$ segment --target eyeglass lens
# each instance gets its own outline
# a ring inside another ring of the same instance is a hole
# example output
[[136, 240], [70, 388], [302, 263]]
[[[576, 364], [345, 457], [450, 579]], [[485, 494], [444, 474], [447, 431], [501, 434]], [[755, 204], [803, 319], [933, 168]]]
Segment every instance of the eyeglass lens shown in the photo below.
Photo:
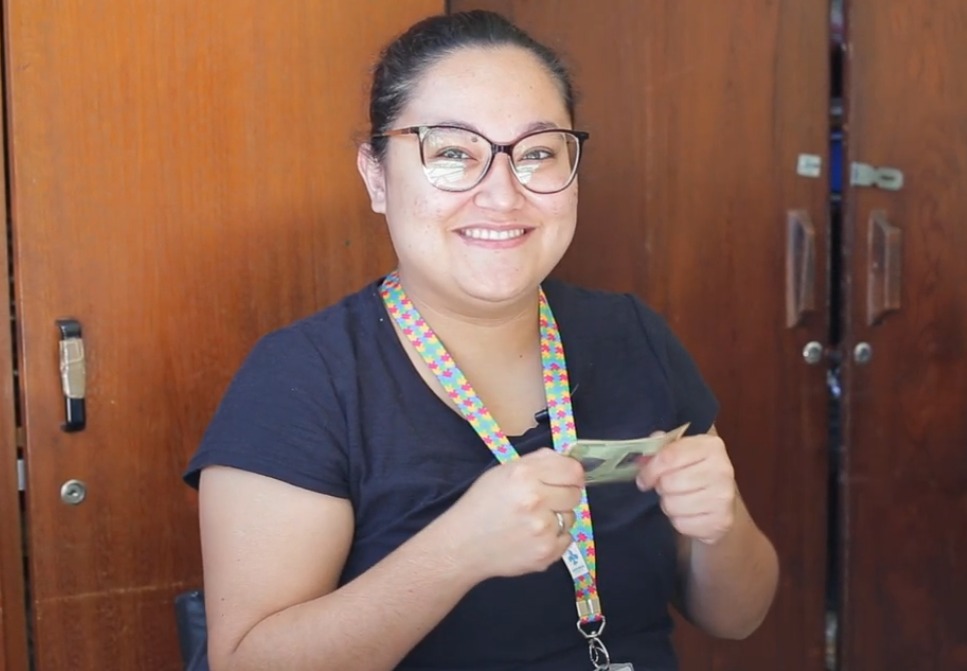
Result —
[[[431, 184], [443, 190], [458, 191], [470, 189], [482, 179], [493, 158], [492, 147], [489, 141], [474, 132], [463, 129], [438, 127], [427, 130], [422, 139], [422, 156], [425, 173]], [[545, 131], [522, 138], [513, 146], [511, 160], [514, 173], [525, 188], [538, 193], [553, 193], [561, 190], [569, 184], [575, 171], [580, 151], [578, 138], [570, 134], [558, 131]]]

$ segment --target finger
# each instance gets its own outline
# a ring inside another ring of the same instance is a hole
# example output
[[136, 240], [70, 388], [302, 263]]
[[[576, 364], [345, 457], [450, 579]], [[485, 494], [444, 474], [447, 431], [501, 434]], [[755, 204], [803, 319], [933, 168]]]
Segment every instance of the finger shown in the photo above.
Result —
[[551, 487], [565, 488], [581, 490], [585, 484], [585, 472], [580, 462], [570, 457], [555, 454], [553, 460], [542, 461], [535, 471], [536, 479], [543, 485]]
[[704, 495], [704, 489], [698, 492], [681, 495], [662, 496], [660, 502], [661, 508], [669, 518], [679, 519], [712, 514], [715, 508], [715, 504], [711, 497]]
[[534, 531], [541, 536], [568, 536], [574, 524], [575, 518], [573, 512], [567, 511], [543, 510], [538, 516], [535, 521]]
[[645, 458], [641, 458], [638, 462], [638, 472], [636, 478], [636, 485], [643, 491], [654, 489], [657, 485], [660, 479], [670, 468], [665, 464], [660, 457], [664, 449], [668, 449], [669, 445], [665, 448], [654, 455]]
[[637, 482], [640, 489], [645, 490], [654, 488], [658, 481], [667, 473], [699, 463], [708, 457], [713, 448], [704, 437], [682, 438], [665, 446], [649, 460], [643, 463], [637, 478]]
[[658, 494], [664, 497], [672, 495], [692, 494], [707, 488], [713, 483], [715, 476], [713, 469], [709, 468], [705, 461], [667, 472], [660, 476], [654, 487]]
[[584, 471], [580, 463], [572, 458], [558, 453], [548, 448], [542, 448], [523, 457], [517, 462], [522, 466], [532, 470], [538, 480], [544, 484], [561, 486], [582, 487], [584, 483]]
[[564, 511], [553, 511], [555, 527], [559, 535], [569, 534], [576, 520], [575, 514], [570, 510], [566, 510]]
[[710, 439], [706, 436], [694, 436], [679, 439], [665, 446], [655, 457], [659, 457], [660, 466], [667, 470], [681, 469], [703, 461], [713, 452], [716, 446], [714, 441], [721, 442], [716, 439]]
[[552, 510], [561, 511], [568, 511], [572, 510], [580, 503], [582, 491], [580, 487], [570, 486], [542, 485], [540, 492], [543, 503]]

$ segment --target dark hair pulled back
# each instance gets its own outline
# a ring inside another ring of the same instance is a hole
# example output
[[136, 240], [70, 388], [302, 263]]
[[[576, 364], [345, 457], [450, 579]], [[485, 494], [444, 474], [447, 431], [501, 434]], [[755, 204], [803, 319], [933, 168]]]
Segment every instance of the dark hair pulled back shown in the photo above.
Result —
[[575, 98], [571, 77], [560, 57], [550, 48], [538, 42], [500, 14], [482, 10], [475, 10], [447, 15], [432, 16], [415, 24], [389, 44], [382, 52], [374, 72], [370, 97], [370, 142], [375, 158], [382, 160], [386, 150], [386, 139], [376, 136], [390, 128], [410, 99], [421, 78], [427, 69], [443, 58], [463, 48], [513, 46], [528, 50], [540, 60], [558, 84], [569, 116], [574, 119]]

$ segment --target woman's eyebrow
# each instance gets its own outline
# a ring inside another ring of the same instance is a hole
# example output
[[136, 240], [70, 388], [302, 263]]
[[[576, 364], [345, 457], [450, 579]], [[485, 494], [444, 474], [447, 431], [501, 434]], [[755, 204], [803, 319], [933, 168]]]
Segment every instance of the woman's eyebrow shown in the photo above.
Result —
[[[475, 124], [464, 121], [454, 120], [443, 120], [428, 124], [424, 124], [428, 126], [449, 126], [456, 127], [468, 130], [478, 134], [485, 138], [488, 137]], [[534, 131], [545, 130], [554, 130], [561, 129], [562, 125], [549, 121], [536, 121], [526, 125], [523, 129], [517, 136], [518, 137]]]
[[537, 121], [528, 125], [524, 132], [528, 132], [540, 130], [556, 130], [561, 128], [560, 124], [548, 121]]

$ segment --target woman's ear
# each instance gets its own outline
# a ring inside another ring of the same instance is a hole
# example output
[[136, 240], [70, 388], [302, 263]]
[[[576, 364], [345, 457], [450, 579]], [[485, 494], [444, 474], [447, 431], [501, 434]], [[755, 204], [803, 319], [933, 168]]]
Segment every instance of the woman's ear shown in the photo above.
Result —
[[359, 146], [357, 154], [357, 168], [365, 184], [370, 197], [372, 210], [377, 213], [386, 214], [386, 199], [385, 174], [382, 165], [373, 153], [372, 147], [368, 142]]

